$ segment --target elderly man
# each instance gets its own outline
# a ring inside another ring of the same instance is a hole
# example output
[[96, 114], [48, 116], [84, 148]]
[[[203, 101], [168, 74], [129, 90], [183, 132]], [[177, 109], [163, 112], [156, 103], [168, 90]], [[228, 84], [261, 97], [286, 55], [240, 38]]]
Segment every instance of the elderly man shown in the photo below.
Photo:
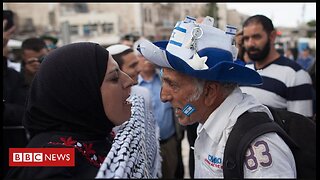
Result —
[[[162, 83], [161, 97], [162, 101], [169, 101], [175, 109], [175, 113], [180, 123], [184, 125], [188, 125], [199, 122], [197, 130], [198, 135], [194, 145], [195, 163], [195, 178], [223, 178], [224, 152], [225, 147], [228, 137], [236, 122], [239, 116], [246, 112], [265, 112], [272, 120], [273, 118], [268, 108], [249, 95], [242, 93], [238, 85], [249, 84], [262, 84], [261, 76], [255, 71], [234, 62], [237, 56], [237, 48], [232, 44], [236, 29], [228, 25], [225, 31], [213, 27], [214, 21], [212, 17], [206, 17], [201, 24], [196, 23], [196, 18], [188, 17], [183, 21], [179, 21], [176, 25], [172, 33], [170, 40], [166, 42], [158, 42], [154, 44], [148, 41], [144, 41], [139, 44], [138, 49], [144, 57], [158, 65], [163, 67], [162, 76]], [[269, 178], [273, 177], [296, 178], [296, 169], [293, 155], [287, 144], [275, 132], [264, 134], [253, 140], [248, 149], [243, 166], [243, 170], [244, 178]]]

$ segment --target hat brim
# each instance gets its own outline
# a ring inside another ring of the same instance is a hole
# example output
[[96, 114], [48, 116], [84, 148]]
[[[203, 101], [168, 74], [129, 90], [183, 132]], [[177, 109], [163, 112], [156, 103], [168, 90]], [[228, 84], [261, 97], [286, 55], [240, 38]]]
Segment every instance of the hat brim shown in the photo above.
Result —
[[[139, 44], [138, 49], [143, 56], [150, 61], [162, 67], [166, 67], [174, 69], [182, 73], [201, 79], [223, 82], [237, 83], [241, 85], [257, 85], [262, 84], [262, 79], [260, 75], [254, 70], [233, 62], [231, 54], [223, 50], [215, 48], [208, 48], [204, 50], [199, 51], [198, 53], [200, 57], [207, 56], [208, 58], [207, 63], [210, 68], [205, 70], [195, 70], [186, 63], [185, 61], [178, 57], [173, 55], [169, 52], [165, 50], [168, 43], [168, 41], [160, 41], [153, 43], [147, 40], [145, 40]], [[210, 61], [222, 61], [220, 62], [215, 62], [213, 67], [210, 66]]]

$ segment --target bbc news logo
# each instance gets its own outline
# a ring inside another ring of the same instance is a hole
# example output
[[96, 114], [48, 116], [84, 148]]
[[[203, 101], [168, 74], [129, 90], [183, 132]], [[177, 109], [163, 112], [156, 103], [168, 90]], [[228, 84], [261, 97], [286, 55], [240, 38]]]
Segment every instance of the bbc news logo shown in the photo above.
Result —
[[9, 148], [9, 166], [75, 166], [75, 149], [73, 148]]

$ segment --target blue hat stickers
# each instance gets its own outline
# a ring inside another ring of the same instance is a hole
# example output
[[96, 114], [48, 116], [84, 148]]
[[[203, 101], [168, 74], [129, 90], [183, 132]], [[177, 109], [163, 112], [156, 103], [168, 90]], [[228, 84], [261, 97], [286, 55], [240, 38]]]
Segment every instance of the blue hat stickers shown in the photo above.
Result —
[[236, 27], [227, 25], [225, 31], [214, 27], [214, 18], [207, 16], [201, 23], [197, 23], [195, 18], [187, 16], [184, 21], [178, 21], [176, 24], [168, 41], [159, 41], [153, 43], [147, 40], [143, 40], [139, 42], [137, 49], [146, 59], [162, 67], [171, 68], [194, 77], [207, 80], [213, 80], [223, 82], [232, 82], [244, 85], [247, 84], [257, 85], [262, 83], [262, 78], [256, 71], [234, 62], [236, 59], [238, 50], [233, 43], [233, 39], [236, 33]]

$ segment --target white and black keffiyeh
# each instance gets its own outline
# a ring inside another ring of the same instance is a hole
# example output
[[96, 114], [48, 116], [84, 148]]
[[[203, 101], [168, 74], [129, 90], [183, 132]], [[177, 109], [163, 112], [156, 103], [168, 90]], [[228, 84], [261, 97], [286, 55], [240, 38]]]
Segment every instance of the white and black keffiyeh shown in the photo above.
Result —
[[98, 172], [96, 178], [159, 178], [162, 176], [161, 171], [161, 161], [159, 141], [159, 128], [156, 123], [152, 114], [151, 111], [145, 109], [144, 100], [141, 96], [132, 96], [131, 100], [132, 104], [132, 114], [130, 120], [119, 126], [110, 151], [105, 159]]

